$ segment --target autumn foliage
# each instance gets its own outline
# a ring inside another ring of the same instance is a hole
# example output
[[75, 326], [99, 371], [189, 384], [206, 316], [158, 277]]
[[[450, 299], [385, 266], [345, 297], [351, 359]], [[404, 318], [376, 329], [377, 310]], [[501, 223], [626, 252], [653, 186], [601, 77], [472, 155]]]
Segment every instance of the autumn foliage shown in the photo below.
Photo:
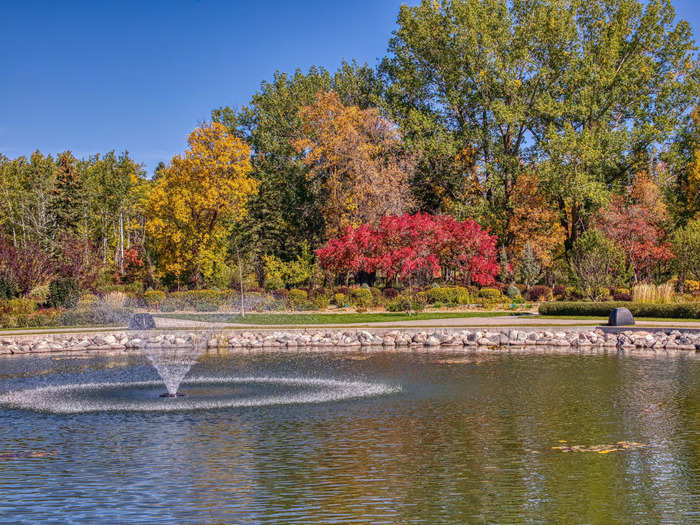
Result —
[[347, 227], [343, 235], [332, 239], [322, 248], [316, 251], [321, 267], [338, 274], [381, 271], [388, 279], [397, 278], [404, 281], [421, 280], [429, 281], [439, 276], [446, 280], [486, 285], [494, 283], [499, 269], [497, 262], [496, 239], [472, 220], [458, 221], [451, 217], [418, 213], [414, 215], [392, 216], [384, 217], [376, 228], [365, 223], [357, 228]]
[[363, 110], [356, 106], [344, 106], [335, 92], [318, 93], [315, 103], [301, 109], [302, 135], [291, 143], [309, 170], [308, 175], [309, 180], [320, 185], [323, 191], [323, 210], [327, 236], [339, 235], [348, 226], [358, 226], [363, 223], [376, 224], [383, 216], [402, 213], [412, 206], [409, 181], [413, 165], [402, 149], [401, 136], [396, 125], [381, 116], [376, 108]]
[[637, 281], [649, 279], [654, 268], [658, 265], [670, 261], [673, 257], [670, 244], [666, 239], [666, 235], [661, 225], [667, 214], [657, 186], [645, 173], [640, 173], [636, 178], [626, 196], [617, 195], [613, 197], [609, 206], [601, 212], [598, 221], [598, 227], [609, 238], [618, 243], [624, 253]]
[[229, 133], [222, 124], [212, 123], [193, 130], [188, 139], [189, 148], [183, 156], [176, 156], [155, 183], [149, 195], [147, 232], [154, 238], [160, 267], [163, 275], [168, 274], [193, 281], [202, 277], [210, 277], [224, 265], [229, 222], [240, 219], [245, 213], [247, 198], [257, 190], [257, 182], [250, 177], [250, 148], [245, 142]]

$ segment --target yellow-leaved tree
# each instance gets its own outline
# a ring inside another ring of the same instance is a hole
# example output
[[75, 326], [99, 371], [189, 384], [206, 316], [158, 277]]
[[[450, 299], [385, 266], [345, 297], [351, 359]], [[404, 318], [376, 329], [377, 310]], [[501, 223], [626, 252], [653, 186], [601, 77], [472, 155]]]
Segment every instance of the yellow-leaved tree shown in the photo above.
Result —
[[336, 92], [320, 92], [314, 103], [301, 109], [300, 113], [303, 123], [301, 136], [295, 139], [291, 143], [304, 163], [309, 167], [308, 176], [310, 182], [321, 185], [323, 197], [322, 211], [326, 225], [326, 236], [330, 238], [341, 234], [348, 225], [357, 226], [363, 223], [376, 224], [385, 215], [401, 215], [413, 206], [409, 182], [414, 169], [414, 163], [403, 148], [402, 138], [397, 126], [383, 117], [373, 108], [363, 110], [356, 106], [344, 106]]
[[195, 129], [188, 137], [188, 148], [184, 156], [175, 156], [169, 165], [156, 180], [149, 196], [147, 231], [156, 250], [159, 277], [172, 277], [179, 287], [184, 282], [201, 286], [203, 280], [210, 280], [226, 269], [227, 239], [230, 225], [245, 216], [247, 199], [257, 191], [257, 182], [251, 177], [250, 148], [247, 143], [231, 134], [222, 124], [211, 123]]

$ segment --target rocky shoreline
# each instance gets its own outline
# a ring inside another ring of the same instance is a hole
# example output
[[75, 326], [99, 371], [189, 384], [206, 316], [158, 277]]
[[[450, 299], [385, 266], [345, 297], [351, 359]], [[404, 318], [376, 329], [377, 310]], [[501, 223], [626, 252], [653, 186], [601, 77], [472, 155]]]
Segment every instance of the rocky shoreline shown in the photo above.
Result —
[[441, 329], [437, 330], [373, 329], [341, 330], [304, 329], [277, 331], [262, 331], [142, 332], [126, 331], [80, 334], [0, 335], [0, 354], [25, 354], [74, 351], [133, 350], [148, 348], [203, 346], [213, 350], [228, 349], [294, 350], [300, 348], [336, 349], [344, 351], [368, 348], [387, 349], [406, 348], [431, 350], [448, 349], [452, 350], [481, 348], [494, 349], [549, 347], [574, 351], [589, 348], [607, 349], [700, 352], [700, 332], [680, 330], [626, 330], [615, 332], [599, 329], [540, 329], [526, 330], [514, 329]]

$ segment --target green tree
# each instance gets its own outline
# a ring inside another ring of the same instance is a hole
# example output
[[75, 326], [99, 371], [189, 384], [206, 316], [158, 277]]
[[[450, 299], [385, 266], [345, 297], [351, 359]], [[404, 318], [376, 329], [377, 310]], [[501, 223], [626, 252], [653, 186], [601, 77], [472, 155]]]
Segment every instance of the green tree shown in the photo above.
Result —
[[2, 181], [0, 185], [0, 227], [3, 233], [9, 237], [15, 246], [25, 245], [35, 243], [44, 248], [53, 250], [53, 218], [51, 203], [55, 184], [56, 166], [52, 157], [35, 151], [28, 161], [24, 156], [13, 160], [5, 158], [0, 159], [0, 177]]
[[130, 158], [127, 151], [117, 156], [113, 150], [101, 156], [97, 154], [84, 163], [86, 193], [89, 199], [90, 237], [94, 244], [101, 249], [104, 262], [114, 262], [117, 268], [123, 273], [124, 251], [135, 245], [143, 248], [143, 234], [144, 216], [139, 206], [141, 188], [145, 183], [145, 173], [142, 167]]
[[[569, 245], [587, 226], [590, 215], [605, 203], [610, 189], [623, 182], [648, 160], [653, 149], [673, 134], [696, 99], [698, 69], [690, 27], [684, 20], [676, 24], [671, 0], [511, 0], [424, 0], [417, 6], [403, 6], [381, 70], [387, 81], [386, 108], [393, 120], [399, 122], [409, 143], [422, 155], [420, 178], [444, 192], [446, 187], [457, 199], [461, 193], [469, 214], [474, 215], [500, 235], [508, 231], [513, 212], [512, 195], [517, 178], [530, 163], [538, 164], [544, 188], [558, 207]], [[477, 187], [461, 185], [472, 179], [457, 153], [468, 147], [476, 151]], [[423, 198], [424, 209], [445, 206]]]
[[74, 235], [84, 234], [86, 230], [86, 205], [84, 181], [79, 169], [77, 160], [69, 150], [59, 155], [57, 162], [55, 184], [52, 194], [52, 198], [50, 206], [53, 217], [56, 236], [60, 233], [68, 233]]
[[608, 292], [607, 288], [617, 283], [624, 271], [625, 263], [624, 251], [613, 241], [604, 236], [599, 230], [593, 228], [588, 230], [574, 242], [571, 252], [571, 266], [578, 282], [587, 297], [596, 300], [606, 296]]
[[679, 279], [679, 285], [683, 290], [685, 280], [691, 277], [700, 280], [700, 218], [689, 222], [686, 226], [675, 231], [672, 237], [672, 248], [675, 258], [675, 264]]
[[541, 267], [533, 252], [530, 242], [526, 242], [518, 269], [518, 275], [519, 279], [528, 289], [538, 281], [541, 275]]
[[308, 170], [292, 146], [292, 140], [300, 136], [303, 125], [299, 109], [313, 103], [318, 93], [334, 90], [344, 104], [355, 105], [364, 109], [378, 102], [382, 89], [371, 67], [344, 62], [334, 75], [322, 68], [312, 67], [306, 74], [298, 70], [292, 75], [277, 72], [271, 81], [264, 81], [248, 105], [237, 111], [227, 106], [212, 111], [212, 119], [223, 124], [233, 133], [247, 141], [253, 153], [251, 160], [253, 170], [251, 175], [258, 183], [258, 194], [251, 198], [246, 216], [236, 228], [239, 232], [246, 231], [245, 235], [235, 234], [241, 250], [254, 255], [255, 264], [260, 286], [264, 279], [263, 255], [272, 254], [284, 260], [293, 260], [302, 252], [302, 241], [307, 240], [311, 246], [317, 246], [323, 239], [324, 220], [320, 212], [320, 184], [310, 184], [307, 178]]

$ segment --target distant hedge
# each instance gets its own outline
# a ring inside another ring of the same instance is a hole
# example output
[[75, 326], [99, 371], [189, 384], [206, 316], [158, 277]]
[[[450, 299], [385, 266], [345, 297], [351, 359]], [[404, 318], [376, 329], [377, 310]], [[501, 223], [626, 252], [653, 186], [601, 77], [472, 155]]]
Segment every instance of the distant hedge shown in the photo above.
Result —
[[607, 317], [614, 308], [621, 307], [628, 308], [635, 317], [645, 317], [691, 319], [700, 319], [700, 303], [680, 303], [660, 304], [619, 301], [610, 301], [606, 302], [554, 302], [542, 303], [539, 307], [539, 313], [543, 315], [582, 316], [598, 316]]

